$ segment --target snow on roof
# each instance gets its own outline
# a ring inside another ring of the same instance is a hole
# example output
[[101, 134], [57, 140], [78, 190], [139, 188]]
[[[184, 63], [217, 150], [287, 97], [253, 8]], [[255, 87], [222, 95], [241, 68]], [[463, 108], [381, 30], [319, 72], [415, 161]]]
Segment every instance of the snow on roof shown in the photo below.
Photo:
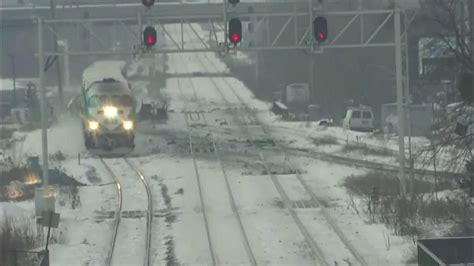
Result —
[[279, 108], [284, 109], [288, 109], [286, 105], [285, 105], [279, 101], [276, 101], [275, 103]]
[[104, 79], [113, 79], [121, 82], [128, 83], [124, 76], [126, 61], [119, 61], [109, 60], [107, 61], [97, 61], [93, 63], [86, 68], [83, 73], [83, 81], [89, 83], [89, 84], [97, 81], [101, 81]]
[[308, 84], [306, 83], [290, 83], [292, 84], [288, 84], [287, 87], [287, 88], [302, 89], [306, 89], [308, 88]]
[[119, 95], [128, 95], [132, 94], [127, 84], [122, 82], [108, 81], [104, 81], [106, 82], [96, 82], [91, 85], [88, 89], [87, 94], [90, 95], [112, 95], [110, 94]]
[[456, 47], [456, 40], [453, 38], [449, 38], [445, 41], [439, 39], [433, 38], [421, 38], [418, 43], [419, 53], [421, 58], [443, 58], [455, 56], [450, 49], [448, 44], [445, 42], [449, 42], [452, 47]]
[[461, 105], [463, 103], [461, 102], [457, 102], [449, 104], [448, 103], [447, 108], [455, 108]]
[[11, 90], [13, 89], [13, 80], [9, 79], [1, 79], [0, 82], [1, 80], [0, 87], [0, 91]]
[[359, 110], [368, 111], [372, 111], [372, 107], [368, 106], [360, 105], [362, 106], [354, 106], [348, 107], [348, 110]]
[[[32, 83], [36, 85], [38, 81], [36, 78], [18, 78], [16, 79], [16, 83], [15, 85], [16, 89], [27, 88], [28, 84], [28, 83]], [[0, 91], [6, 91], [13, 90], [13, 80], [11, 79], [0, 79]]]

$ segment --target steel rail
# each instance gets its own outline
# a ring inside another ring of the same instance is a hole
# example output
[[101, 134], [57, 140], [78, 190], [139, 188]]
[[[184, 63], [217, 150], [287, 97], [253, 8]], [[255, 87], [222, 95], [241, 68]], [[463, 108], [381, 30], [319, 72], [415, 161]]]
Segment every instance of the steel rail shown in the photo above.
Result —
[[[246, 232], [241, 219], [230, 184], [224, 165], [221, 159], [221, 155], [219, 152], [215, 139], [216, 139], [214, 133], [209, 124], [206, 118], [204, 112], [201, 116], [212, 138], [212, 143], [214, 150], [214, 154], [219, 163], [221, 171], [223, 175], [225, 181], [226, 187], [228, 194], [231, 207], [232, 210], [239, 226], [239, 228], [244, 239], [244, 246], [248, 257], [250, 261], [251, 265], [255, 266], [257, 265], [257, 261], [253, 252]], [[195, 94], [196, 94], [196, 88], [194, 83], [190, 77], [189, 80]]]
[[[244, 241], [244, 247], [251, 265], [256, 266], [257, 262], [254, 254], [251, 247], [250, 243], [237, 207], [227, 174], [224, 167], [220, 154], [218, 150], [213, 131], [212, 131], [208, 122], [203, 112], [201, 115], [205, 124], [209, 131], [212, 137], [212, 143], [214, 150], [214, 154], [219, 163], [226, 185], [226, 190], [227, 190], [232, 211], [237, 222]], [[194, 97], [197, 97], [196, 88], [194, 83], [192, 79], [188, 78], [194, 93]], [[186, 125], [189, 131], [189, 122], [186, 114]], [[197, 172], [197, 167], [194, 155], [193, 153], [193, 159], [195, 166]], [[189, 134], [190, 144], [192, 145], [191, 140], [191, 134]], [[179, 78], [178, 80], [178, 84], [179, 88], [180, 86]], [[180, 91], [182, 95], [182, 90], [180, 87]]]
[[136, 168], [127, 158], [123, 158], [126, 163], [137, 175], [138, 176], [145, 187], [147, 195], [148, 204], [147, 217], [146, 240], [145, 258], [144, 265], [146, 266], [150, 266], [151, 250], [152, 225], [153, 221], [153, 200], [152, 193], [148, 180], [141, 171]]
[[122, 187], [120, 181], [115, 174], [107, 164], [101, 156], [100, 160], [104, 167], [112, 178], [113, 178], [116, 185], [118, 196], [118, 205], [116, 213], [115, 211], [115, 216], [114, 218], [115, 220], [113, 228], [113, 234], [110, 246], [109, 252], [107, 256], [106, 263], [107, 266], [111, 265], [114, 252], [118, 233], [118, 229], [120, 224], [121, 218], [121, 213], [122, 209], [123, 201]]
[[[304, 188], [306, 192], [310, 195], [312, 202], [321, 207], [322, 213], [324, 217], [327, 221], [330, 226], [353, 256], [361, 265], [368, 265], [365, 260], [354, 246], [350, 242], [339, 227], [334, 219], [331, 217], [322, 203], [322, 202], [309, 187], [298, 172], [296, 170], [296, 175], [297, 179]], [[264, 123], [260, 121], [256, 115], [240, 96], [236, 93], [231, 84], [230, 84], [224, 79], [223, 79], [227, 85], [246, 108], [245, 109], [258, 123], [261, 126], [264, 133], [272, 138], [277, 147], [281, 150], [285, 157], [289, 158], [288, 154], [283, 146], [271, 136], [267, 127]], [[270, 169], [265, 165], [266, 171], [271, 175], [272, 179], [279, 180], [272, 175]], [[261, 156], [262, 160], [265, 164], [264, 158], [262, 153]], [[294, 212], [293, 208], [288, 208], [293, 212]], [[279, 185], [281, 190], [284, 192], [282, 187]]]
[[[296, 170], [296, 177], [305, 190], [311, 198], [312, 202], [318, 206], [321, 206], [322, 213], [330, 226], [355, 259], [362, 265], [369, 265], [354, 246], [350, 242], [339, 227], [336, 222], [327, 211], [322, 202], [309, 187], [298, 172]], [[266, 170], [269, 174], [277, 189], [281, 194], [287, 208], [293, 216], [298, 217], [289, 203], [289, 199], [279, 181], [271, 172], [262, 153], [260, 153], [261, 160]], [[226, 79], [222, 78], [225, 84], [230, 88], [233, 93], [245, 107], [245, 109], [254, 119], [261, 126], [264, 133], [271, 136], [266, 125], [262, 123], [248, 105], [235, 91], [233, 87]], [[312, 244], [315, 251], [324, 260], [324, 256], [320, 248], [318, 247], [316, 242], [310, 244]], [[289, 158], [284, 146], [280, 145], [276, 140], [272, 138], [278, 148], [283, 152], [285, 157]], [[304, 225], [297, 222], [298, 226], [304, 228]], [[213, 64], [212, 60], [207, 60]], [[311, 241], [312, 237], [308, 234]], [[323, 263], [327, 263], [325, 259]], [[219, 90], [217, 86], [215, 87]], [[254, 147], [253, 142], [251, 142]]]
[[[212, 261], [212, 265], [217, 265], [217, 261], [210, 233], [210, 228], [207, 216], [207, 214], [204, 202], [201, 181], [194, 152], [194, 148], [190, 132], [190, 128], [188, 119], [188, 115], [186, 112], [185, 117], [186, 128], [189, 133], [188, 136], [188, 140], [194, 168], [196, 179], [198, 186], [198, 192], [202, 209], [203, 214], [203, 218], [205, 225], [206, 233], [208, 241], [209, 250], [211, 255]], [[178, 77], [177, 82], [179, 91], [183, 94], [181, 84]]]
[[[153, 212], [153, 200], [150, 186], [145, 176], [138, 170], [137, 170], [129, 160], [125, 158], [123, 158], [126, 164], [130, 167], [140, 180], [144, 186], [147, 192], [147, 199], [148, 203], [147, 214], [146, 235], [145, 240], [145, 256], [143, 266], [150, 266], [151, 248], [152, 226]], [[117, 237], [120, 223], [121, 219], [121, 215], [123, 203], [123, 191], [121, 182], [117, 176], [110, 167], [101, 156], [100, 160], [109, 174], [113, 178], [116, 185], [119, 197], [119, 204], [116, 212], [115, 213], [115, 220], [112, 239], [111, 243], [111, 247], [107, 256], [106, 265], [108, 266], [112, 265], [113, 258], [117, 241]]]
[[[260, 154], [260, 158], [264, 167], [271, 178], [271, 180], [275, 187], [278, 193], [282, 199], [285, 206], [305, 240], [308, 245], [315, 260], [315, 265], [325, 265], [329, 266], [325, 257], [320, 247], [311, 235], [305, 226], [292, 207], [288, 196], [282, 186], [277, 177], [271, 173], [265, 158], [261, 152]], [[221, 91], [213, 79], [211, 81], [216, 89], [222, 97], [227, 104], [230, 104]], [[243, 105], [248, 109], [248, 105], [241, 99], [240, 95], [236, 94], [232, 87], [229, 87]], [[245, 126], [247, 134], [250, 134], [248, 128], [248, 124], [241, 125]], [[255, 148], [256, 147], [254, 142], [250, 141], [251, 145]], [[203, 62], [199, 61], [204, 68]], [[229, 86], [229, 85], [225, 79], [223, 79], [226, 83]], [[208, 57], [208, 61], [213, 62]]]

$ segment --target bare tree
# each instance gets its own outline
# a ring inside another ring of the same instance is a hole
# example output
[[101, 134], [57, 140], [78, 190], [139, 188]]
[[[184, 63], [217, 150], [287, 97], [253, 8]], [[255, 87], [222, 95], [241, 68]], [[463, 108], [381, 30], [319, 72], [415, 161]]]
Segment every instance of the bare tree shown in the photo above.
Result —
[[[430, 161], [436, 163], [436, 159], [441, 154], [447, 159], [451, 170], [458, 172], [465, 170], [467, 165], [472, 165], [473, 157], [473, 131], [474, 93], [474, 26], [473, 22], [474, 10], [473, 0], [422, 0], [421, 4], [423, 12], [422, 19], [428, 23], [431, 33], [437, 41], [441, 41], [449, 50], [455, 59], [457, 67], [454, 74], [460, 76], [459, 82], [456, 85], [462, 100], [458, 105], [444, 109], [445, 117], [438, 120], [438, 125], [432, 135], [432, 145], [423, 151], [424, 155], [429, 154], [427, 158]], [[470, 185], [472, 194], [473, 174], [466, 170]]]
[[423, 20], [424, 20], [432, 25], [434, 35], [445, 44], [454, 55], [456, 60], [465, 71], [474, 71], [474, 64], [472, 60], [472, 53], [473, 51], [470, 40], [472, 34], [470, 25], [472, 24], [472, 0], [422, 0], [421, 4], [423, 11]]

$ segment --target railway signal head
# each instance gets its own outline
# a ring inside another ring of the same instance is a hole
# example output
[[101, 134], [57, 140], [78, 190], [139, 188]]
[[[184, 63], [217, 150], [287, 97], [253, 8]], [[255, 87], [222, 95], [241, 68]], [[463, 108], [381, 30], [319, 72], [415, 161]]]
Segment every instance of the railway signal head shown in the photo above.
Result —
[[242, 24], [239, 18], [234, 18], [229, 21], [228, 36], [231, 43], [236, 44], [240, 42], [242, 38]]
[[150, 7], [154, 5], [155, 1], [156, 0], [142, 0], [142, 4], [147, 7]]
[[154, 27], [151, 26], [147, 26], [144, 31], [143, 34], [143, 41], [146, 47], [150, 48], [151, 47], [155, 45], [157, 40], [157, 33]]
[[321, 42], [325, 41], [328, 37], [328, 29], [327, 20], [325, 17], [319, 16], [315, 18], [313, 22], [313, 31], [315, 39], [319, 42]]

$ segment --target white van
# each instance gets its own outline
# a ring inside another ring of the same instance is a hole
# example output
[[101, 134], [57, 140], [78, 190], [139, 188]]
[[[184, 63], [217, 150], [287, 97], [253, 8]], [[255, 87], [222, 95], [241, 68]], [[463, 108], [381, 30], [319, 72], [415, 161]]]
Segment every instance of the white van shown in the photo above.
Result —
[[370, 131], [370, 132], [374, 130], [374, 116], [372, 110], [372, 108], [368, 107], [352, 107], [347, 110], [346, 115], [343, 121], [343, 128], [345, 129], [365, 131]]

